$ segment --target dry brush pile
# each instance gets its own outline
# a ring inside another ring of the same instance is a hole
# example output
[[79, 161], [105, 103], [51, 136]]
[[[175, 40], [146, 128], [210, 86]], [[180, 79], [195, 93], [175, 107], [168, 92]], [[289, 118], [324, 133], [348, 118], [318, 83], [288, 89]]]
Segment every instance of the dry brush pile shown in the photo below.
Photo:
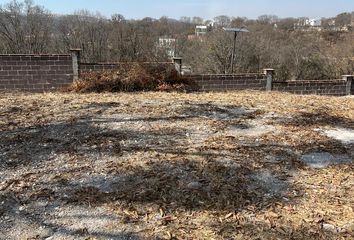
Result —
[[117, 69], [111, 70], [101, 71], [82, 73], [80, 79], [76, 81], [69, 87], [69, 91], [81, 93], [98, 92], [96, 93], [105, 92], [123, 92], [146, 91], [189, 91], [193, 89], [193, 85], [192, 82], [187, 80], [179, 75], [172, 64], [152, 64], [130, 63], [128, 64], [121, 64]]

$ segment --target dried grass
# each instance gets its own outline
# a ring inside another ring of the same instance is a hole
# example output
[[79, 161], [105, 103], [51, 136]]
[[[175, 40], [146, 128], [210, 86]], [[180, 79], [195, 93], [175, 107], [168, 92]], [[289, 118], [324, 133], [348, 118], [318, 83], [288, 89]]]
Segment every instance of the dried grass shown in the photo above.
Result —
[[[5, 180], [0, 185], [3, 192], [12, 192], [22, 201], [35, 201], [38, 197], [54, 201], [63, 201], [70, 205], [81, 205], [92, 208], [101, 207], [121, 217], [121, 222], [112, 222], [111, 229], [126, 228], [144, 239], [332, 239], [352, 239], [354, 235], [354, 201], [354, 164], [350, 163], [318, 170], [309, 168], [299, 161], [297, 155], [311, 151], [326, 151], [341, 154], [349, 154], [353, 145], [346, 146], [319, 133], [316, 129], [333, 127], [339, 125], [353, 129], [354, 111], [354, 99], [349, 97], [296, 96], [287, 93], [243, 92], [187, 94], [153, 92], [133, 94], [122, 93], [118, 94], [5, 94], [0, 97], [0, 118], [1, 144], [0, 157], [6, 152], [6, 161], [1, 163]], [[248, 121], [259, 119], [274, 127], [276, 131], [253, 137], [238, 138], [224, 132], [230, 126], [246, 126]], [[87, 176], [106, 176], [119, 178], [114, 190], [104, 191], [97, 186], [70, 187], [70, 183], [87, 178]], [[290, 189], [283, 194], [270, 194], [265, 182], [254, 185], [252, 176], [264, 171], [271, 173], [277, 181], [284, 181]], [[230, 109], [236, 109], [240, 107], [257, 111], [242, 116], [228, 115]], [[63, 157], [59, 159], [46, 155], [48, 148]], [[276, 163], [267, 160], [271, 154], [283, 157]], [[44, 162], [32, 163], [27, 159], [37, 159], [41, 155]], [[57, 172], [64, 165], [69, 169], [64, 172]], [[56, 191], [48, 191], [51, 186]], [[273, 116], [262, 119], [266, 115]]]

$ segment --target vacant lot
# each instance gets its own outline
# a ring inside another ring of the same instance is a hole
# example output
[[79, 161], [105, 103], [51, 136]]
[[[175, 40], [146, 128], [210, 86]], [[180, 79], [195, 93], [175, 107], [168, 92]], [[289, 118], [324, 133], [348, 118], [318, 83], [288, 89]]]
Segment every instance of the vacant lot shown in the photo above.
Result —
[[240, 92], [235, 93], [195, 94], [161, 93], [80, 95], [68, 94], [1, 94], [0, 102], [0, 239], [347, 239], [354, 238], [354, 163], [354, 97], [339, 97], [299, 96], [276, 93]]

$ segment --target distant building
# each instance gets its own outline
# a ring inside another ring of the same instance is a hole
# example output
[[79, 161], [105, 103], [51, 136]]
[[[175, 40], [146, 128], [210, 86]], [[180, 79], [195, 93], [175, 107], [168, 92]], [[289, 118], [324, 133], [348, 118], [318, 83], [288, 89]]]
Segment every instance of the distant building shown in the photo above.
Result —
[[159, 46], [162, 47], [174, 47], [176, 43], [176, 39], [175, 38], [165, 37], [160, 37], [159, 40]]
[[196, 26], [195, 31], [195, 35], [197, 36], [201, 36], [205, 35], [208, 31], [208, 26], [202, 25], [198, 25], [200, 26]]
[[322, 20], [320, 19], [307, 19], [305, 22], [306, 26], [315, 27], [321, 27], [322, 25]]
[[159, 40], [158, 46], [166, 50], [166, 54], [170, 57], [174, 57], [176, 52], [176, 46], [177, 40], [175, 38], [167, 37], [160, 37]]
[[321, 31], [322, 29], [322, 20], [320, 19], [315, 19], [303, 18], [299, 18], [297, 23], [294, 25], [295, 29], [297, 29], [301, 31]]
[[188, 40], [194, 40], [203, 41], [203, 36], [204, 36], [209, 32], [213, 30], [214, 25], [214, 21], [210, 20], [208, 20], [204, 22], [204, 25], [197, 25], [195, 28], [195, 34], [193, 35], [188, 35]]

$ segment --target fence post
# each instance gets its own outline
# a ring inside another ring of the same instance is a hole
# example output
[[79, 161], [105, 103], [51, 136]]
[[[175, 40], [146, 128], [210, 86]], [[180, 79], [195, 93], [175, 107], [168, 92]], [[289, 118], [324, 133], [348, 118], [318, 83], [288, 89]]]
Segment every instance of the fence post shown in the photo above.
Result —
[[342, 76], [344, 81], [346, 81], [346, 95], [351, 95], [353, 81], [354, 75], [344, 75]]
[[73, 72], [73, 80], [75, 81], [79, 79], [79, 74], [80, 74], [79, 70], [80, 66], [80, 57], [81, 49], [72, 49], [70, 50], [72, 58]]
[[267, 79], [266, 86], [266, 91], [272, 91], [273, 80], [274, 74], [274, 69], [270, 69], [270, 68], [268, 69], [264, 69], [264, 74], [265, 74]]
[[173, 57], [173, 62], [177, 71], [180, 73], [178, 74], [182, 74], [182, 58], [180, 57]]

